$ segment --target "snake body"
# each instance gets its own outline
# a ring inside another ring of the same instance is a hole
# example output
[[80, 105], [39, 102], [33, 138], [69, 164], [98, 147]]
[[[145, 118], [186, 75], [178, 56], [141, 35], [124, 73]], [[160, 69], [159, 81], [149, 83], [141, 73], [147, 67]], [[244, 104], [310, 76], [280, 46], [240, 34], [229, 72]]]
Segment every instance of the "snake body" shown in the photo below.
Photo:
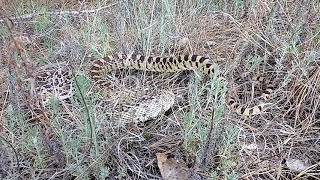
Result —
[[[148, 71], [161, 72], [178, 72], [186, 70], [190, 70], [199, 71], [208, 76], [213, 75], [217, 70], [217, 65], [210, 59], [203, 56], [193, 54], [189, 54], [176, 56], [167, 57], [153, 56], [145, 56], [137, 54], [130, 55], [120, 54], [113, 54], [100, 59], [95, 60], [92, 65], [90, 69], [90, 74], [92, 79], [96, 82], [101, 85], [105, 83], [103, 80], [105, 75], [115, 70], [120, 69], [131, 69]], [[248, 108], [243, 105], [239, 103], [231, 96], [228, 97], [227, 104], [232, 110], [241, 115], [248, 116], [258, 114], [262, 112], [266, 104], [262, 103]], [[265, 93], [269, 94], [272, 92], [268, 89]]]
[[211, 60], [202, 56], [196, 55], [182, 55], [175, 57], [157, 57], [138, 55], [129, 55], [129, 56], [122, 54], [116, 54], [114, 55], [109, 55], [104, 58], [96, 60], [93, 64], [91, 68], [90, 72], [92, 79], [98, 81], [102, 79], [104, 75], [114, 70], [119, 69], [131, 69], [151, 71], [158, 72], [177, 72], [185, 70], [198, 70], [202, 71], [206, 75], [214, 74], [216, 64]]

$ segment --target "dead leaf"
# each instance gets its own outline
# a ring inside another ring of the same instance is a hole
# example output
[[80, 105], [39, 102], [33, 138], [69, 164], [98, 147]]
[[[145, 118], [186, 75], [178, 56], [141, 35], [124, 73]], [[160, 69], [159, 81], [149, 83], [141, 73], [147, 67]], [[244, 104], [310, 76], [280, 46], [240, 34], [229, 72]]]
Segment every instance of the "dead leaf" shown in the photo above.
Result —
[[303, 171], [308, 168], [308, 167], [305, 162], [301, 161], [303, 160], [295, 159], [288, 159], [287, 158], [286, 163], [287, 166], [290, 170], [299, 172]]
[[24, 53], [26, 51], [24, 47], [22, 47], [28, 44], [31, 44], [31, 41], [28, 36], [24, 35], [19, 35], [21, 36], [17, 36], [13, 37], [13, 41], [11, 41], [8, 47], [9, 52], [13, 52], [17, 50], [17, 52]]
[[158, 162], [158, 166], [160, 170], [162, 176], [164, 180], [188, 180], [190, 176], [191, 178], [191, 173], [183, 161], [179, 160], [172, 159], [168, 159], [168, 156], [164, 153], [158, 153], [156, 154]]

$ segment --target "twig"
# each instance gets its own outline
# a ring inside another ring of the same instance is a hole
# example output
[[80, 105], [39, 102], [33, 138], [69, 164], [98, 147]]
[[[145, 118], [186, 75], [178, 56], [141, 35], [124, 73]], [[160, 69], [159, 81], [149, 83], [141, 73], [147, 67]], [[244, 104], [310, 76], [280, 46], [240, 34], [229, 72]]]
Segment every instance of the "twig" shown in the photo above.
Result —
[[0, 106], [0, 132], [2, 132], [2, 128], [4, 127], [3, 115], [4, 109], [5, 109], [9, 94], [9, 90], [5, 92], [5, 99], [3, 100], [3, 104], [1, 108]]
[[[109, 5], [98, 8], [97, 9], [87, 10], [75, 11], [77, 10], [69, 11], [65, 11], [47, 12], [33, 13], [20, 16], [16, 17], [9, 17], [12, 21], [16, 21], [26, 19], [31, 19], [36, 16], [47, 15], [67, 15], [76, 16], [82, 14], [89, 14], [96, 13], [107, 8], [109, 8], [119, 3], [120, 2], [116, 2], [116, 3], [109, 4]], [[3, 19], [0, 19], [0, 23], [6, 22], [5, 21], [4, 17]]]

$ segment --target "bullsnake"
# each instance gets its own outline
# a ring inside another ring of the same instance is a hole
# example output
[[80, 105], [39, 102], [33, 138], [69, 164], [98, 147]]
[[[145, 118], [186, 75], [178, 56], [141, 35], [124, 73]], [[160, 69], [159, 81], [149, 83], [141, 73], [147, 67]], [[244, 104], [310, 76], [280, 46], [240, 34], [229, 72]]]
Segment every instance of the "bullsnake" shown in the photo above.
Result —
[[[210, 59], [203, 56], [193, 54], [189, 55], [190, 54], [175, 56], [168, 57], [150, 56], [145, 56], [138, 54], [125, 55], [125, 54], [118, 53], [118, 54], [109, 55], [103, 58], [95, 60], [92, 65], [90, 71], [91, 78], [98, 84], [102, 86], [107, 86], [108, 82], [103, 80], [105, 75], [115, 70], [120, 69], [131, 69], [148, 71], [159, 72], [178, 72], [186, 70], [190, 70], [199, 71], [208, 76], [210, 76], [216, 73], [218, 66]], [[249, 116], [259, 114], [266, 108], [267, 103], [261, 103], [257, 105], [251, 107], [247, 107], [237, 102], [233, 96], [228, 96], [227, 105], [235, 112], [240, 115]], [[271, 94], [273, 90], [271, 86], [267, 86], [263, 91], [261, 96], [265, 99]], [[257, 77], [256, 80], [263, 81], [262, 77]]]

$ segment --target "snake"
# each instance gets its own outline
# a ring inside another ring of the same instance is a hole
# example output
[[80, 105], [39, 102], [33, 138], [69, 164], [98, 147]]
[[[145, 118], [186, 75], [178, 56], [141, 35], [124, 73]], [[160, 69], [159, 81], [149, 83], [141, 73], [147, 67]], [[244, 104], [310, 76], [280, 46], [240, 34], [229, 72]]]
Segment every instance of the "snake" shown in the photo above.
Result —
[[[113, 71], [123, 69], [121, 70], [126, 70], [130, 69], [146, 71], [159, 72], [169, 72], [167, 73], [179, 72], [187, 70], [197, 71], [202, 73], [207, 76], [211, 76], [218, 72], [218, 67], [216, 63], [209, 58], [200, 55], [192, 54], [187, 54], [175, 56], [161, 57], [163, 56], [146, 56], [139, 54], [128, 54], [116, 53], [108, 55], [103, 58], [96, 59], [92, 64], [90, 68], [90, 75], [93, 81], [96, 82], [100, 86], [107, 86], [107, 82], [103, 80], [105, 76]], [[235, 97], [229, 95], [226, 101], [227, 106], [235, 112], [240, 115], [246, 116], [250, 116], [262, 113], [265, 109], [267, 103], [260, 103], [256, 105], [249, 107], [237, 102]], [[261, 96], [265, 97], [269, 96], [272, 92], [272, 88], [269, 85], [263, 92]], [[260, 80], [263, 78], [258, 78], [256, 79]], [[218, 74], [218, 76], [222, 76]]]

